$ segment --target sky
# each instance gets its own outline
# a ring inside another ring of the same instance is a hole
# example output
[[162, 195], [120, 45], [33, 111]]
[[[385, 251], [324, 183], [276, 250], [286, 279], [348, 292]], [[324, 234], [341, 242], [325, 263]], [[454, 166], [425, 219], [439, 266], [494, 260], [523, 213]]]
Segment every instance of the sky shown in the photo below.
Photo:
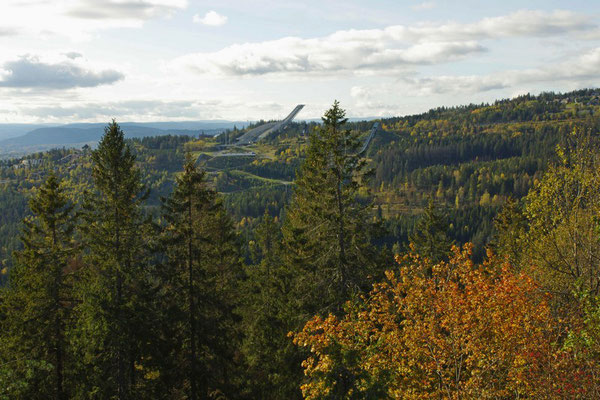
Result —
[[336, 98], [351, 117], [399, 116], [423, 112], [435, 107], [487, 102], [528, 93], [555, 92], [600, 86], [600, 1], [594, 0], [502, 0], [342, 0], [250, 0], [0, 0], [0, 123], [51, 123], [123, 121], [232, 120], [240, 121], [283, 118], [298, 104], [306, 104], [298, 119], [319, 118]]

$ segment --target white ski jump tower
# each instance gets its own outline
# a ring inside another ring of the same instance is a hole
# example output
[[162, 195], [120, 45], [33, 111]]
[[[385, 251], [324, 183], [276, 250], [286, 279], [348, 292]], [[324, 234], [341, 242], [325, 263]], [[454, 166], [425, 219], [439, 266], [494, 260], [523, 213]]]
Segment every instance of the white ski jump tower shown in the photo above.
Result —
[[249, 144], [254, 143], [259, 140], [266, 138], [269, 134], [275, 133], [285, 128], [297, 115], [304, 107], [304, 103], [296, 106], [288, 116], [284, 119], [280, 121], [266, 123], [247, 132], [245, 134], [238, 138], [236, 144], [241, 145]]

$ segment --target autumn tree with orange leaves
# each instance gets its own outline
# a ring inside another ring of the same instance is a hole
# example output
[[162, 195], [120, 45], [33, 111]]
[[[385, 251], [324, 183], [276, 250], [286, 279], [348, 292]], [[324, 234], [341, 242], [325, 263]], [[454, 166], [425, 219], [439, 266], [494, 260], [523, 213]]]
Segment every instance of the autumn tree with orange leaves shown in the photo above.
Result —
[[553, 322], [545, 293], [541, 294], [538, 286], [532, 279], [491, 255], [483, 265], [475, 265], [471, 260], [471, 245], [466, 245], [461, 249], [454, 247], [451, 260], [433, 265], [413, 253], [397, 259], [400, 266], [397, 272], [387, 271], [387, 280], [374, 286], [372, 292], [359, 303], [348, 304], [346, 313], [341, 319], [331, 315], [326, 318], [315, 317], [307, 323], [302, 331], [292, 335], [295, 344], [310, 348], [312, 354], [303, 364], [307, 381], [301, 388], [305, 399], [441, 399], [479, 398], [484, 399], [535, 397], [540, 394], [538, 386], [551, 361]]

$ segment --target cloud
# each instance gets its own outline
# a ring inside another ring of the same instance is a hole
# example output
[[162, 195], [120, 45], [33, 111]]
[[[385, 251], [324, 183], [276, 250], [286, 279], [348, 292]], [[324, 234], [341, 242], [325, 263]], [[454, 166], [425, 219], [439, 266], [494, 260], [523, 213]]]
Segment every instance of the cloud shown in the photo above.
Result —
[[76, 52], [67, 52], [69, 53], [64, 53], [65, 56], [70, 59], [75, 59], [83, 57], [84, 56], [80, 53]]
[[369, 87], [361, 86], [353, 86], [350, 90], [350, 95], [354, 103], [352, 107], [354, 111], [355, 115], [361, 115], [365, 117], [370, 116], [384, 116], [397, 115], [398, 111], [401, 107], [397, 104], [398, 96], [391, 95], [389, 85], [377, 85]]
[[301, 73], [328, 74], [344, 72], [353, 73], [395, 70], [412, 65], [426, 65], [456, 60], [472, 53], [479, 53], [485, 50], [483, 46], [471, 41], [463, 42], [448, 42], [422, 43], [405, 48], [396, 48], [386, 45], [385, 41], [379, 42], [368, 40], [347, 40], [343, 37], [330, 37], [323, 39], [303, 39], [291, 37], [253, 44], [234, 45], [213, 53], [192, 54], [178, 58], [171, 64], [176, 68], [184, 68], [203, 74], [230, 76], [261, 75], [277, 73]]
[[53, 62], [43, 61], [36, 56], [26, 55], [16, 60], [5, 62], [0, 68], [0, 87], [10, 88], [29, 89], [39, 88], [48, 89], [67, 89], [79, 87], [92, 87], [114, 83], [124, 78], [123, 74], [118, 71], [109, 69], [98, 71], [94, 71], [82, 63], [77, 63], [72, 60], [65, 60]]
[[452, 22], [444, 24], [420, 24], [413, 26], [396, 25], [385, 28], [382, 32], [398, 40], [406, 40], [415, 42], [473, 40], [496, 39], [514, 37], [543, 37], [557, 35], [578, 33], [582, 34], [595, 30], [598, 26], [591, 17], [569, 11], [561, 10], [550, 12], [531, 10], [521, 10], [504, 16], [485, 18], [473, 23], [458, 23]]
[[467, 34], [484, 35], [491, 38], [495, 37], [528, 36], [543, 37], [547, 35], [553, 35], [590, 30], [597, 26], [590, 17], [585, 15], [563, 10], [557, 10], [551, 13], [540, 11], [526, 10], [522, 10], [505, 16], [486, 18], [471, 26], [463, 32]]
[[129, 117], [136, 116], [142, 114], [156, 119], [181, 117], [188, 118], [195, 116], [198, 112], [198, 108], [194, 107], [194, 102], [188, 101], [181, 101], [165, 102], [157, 100], [129, 100], [110, 103], [87, 102], [82, 104], [57, 106], [44, 106], [28, 108], [26, 114], [46, 120], [58, 119], [56, 120], [108, 120], [114, 117], [129, 119]]
[[209, 26], [220, 26], [224, 25], [227, 21], [229, 17], [218, 14], [216, 11], [209, 11], [202, 17], [198, 14], [194, 15], [193, 20], [194, 23], [198, 23]]
[[187, 0], [110, 0], [106, 1], [88, 0], [71, 1], [72, 5], [65, 10], [65, 14], [72, 17], [88, 19], [140, 19], [144, 20], [160, 16], [168, 15], [187, 6]]
[[[280, 115], [282, 110], [287, 111], [294, 107], [290, 106], [284, 108], [279, 104], [271, 102], [266, 103], [254, 102], [230, 102], [223, 100], [210, 100], [206, 101], [190, 100], [173, 100], [169, 101], [134, 99], [130, 99], [110, 103], [102, 102], [80, 102], [60, 105], [20, 106], [16, 112], [41, 121], [52, 121], [64, 123], [71, 121], [108, 121], [112, 118], [116, 118], [122, 121], [135, 121], [196, 120], [210, 120], [221, 119], [244, 120], [248, 117], [259, 115]], [[240, 110], [243, 107], [251, 113], [246, 116], [240, 115]]]
[[411, 6], [412, 9], [416, 11], [424, 10], [428, 10], [432, 9], [436, 6], [435, 2], [431, 1], [425, 1], [418, 4]]
[[0, 37], [5, 36], [13, 36], [17, 34], [18, 32], [19, 31], [15, 28], [11, 27], [0, 27]]
[[496, 39], [508, 37], [543, 37], [593, 31], [597, 27], [589, 17], [567, 11], [542, 12], [524, 10], [500, 17], [488, 18], [469, 24], [450, 23], [443, 25], [390, 26], [383, 29], [339, 31], [327, 36], [309, 39], [291, 37], [254, 43], [234, 44], [215, 52], [188, 54], [173, 61], [171, 65], [176, 69], [186, 69], [201, 74], [227, 76], [251, 76], [273, 74], [316, 74], [329, 75], [343, 73], [371, 74], [376, 73], [397, 73], [411, 66], [439, 64], [463, 59], [487, 50], [479, 41], [487, 39]]
[[578, 83], [584, 86], [597, 86], [600, 79], [600, 47], [589, 51], [574, 59], [560, 63], [532, 69], [505, 71], [487, 75], [443, 76], [420, 78], [407, 78], [402, 81], [408, 85], [414, 94], [426, 96], [435, 94], [456, 93], [462, 92], [473, 93], [509, 88], [540, 83], [557, 83], [561, 82]]
[[114, 28], [132, 28], [141, 27], [145, 21], [154, 18], [168, 17], [187, 7], [188, 0], [41, 0], [29, 1], [17, 0], [2, 0], [0, 16], [0, 25], [2, 30], [36, 36], [63, 35], [75, 40], [89, 39], [91, 33], [102, 30]]

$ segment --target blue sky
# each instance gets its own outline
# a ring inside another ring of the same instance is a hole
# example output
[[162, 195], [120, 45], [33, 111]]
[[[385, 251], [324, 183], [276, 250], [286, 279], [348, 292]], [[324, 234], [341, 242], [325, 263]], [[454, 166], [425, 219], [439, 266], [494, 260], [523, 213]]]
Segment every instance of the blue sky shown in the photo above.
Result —
[[146, 0], [2, 0], [0, 8], [0, 122], [104, 122], [114, 117], [121, 121], [193, 120], [208, 119], [252, 120], [283, 117], [299, 102], [307, 105], [299, 118], [317, 118], [336, 99], [355, 117], [403, 115], [424, 111], [433, 107], [485, 102], [529, 92], [561, 91], [600, 86], [600, 1], [544, 1], [374, 0], [370, 1], [334, 0], [307, 1], [263, 0], [246, 1]]

